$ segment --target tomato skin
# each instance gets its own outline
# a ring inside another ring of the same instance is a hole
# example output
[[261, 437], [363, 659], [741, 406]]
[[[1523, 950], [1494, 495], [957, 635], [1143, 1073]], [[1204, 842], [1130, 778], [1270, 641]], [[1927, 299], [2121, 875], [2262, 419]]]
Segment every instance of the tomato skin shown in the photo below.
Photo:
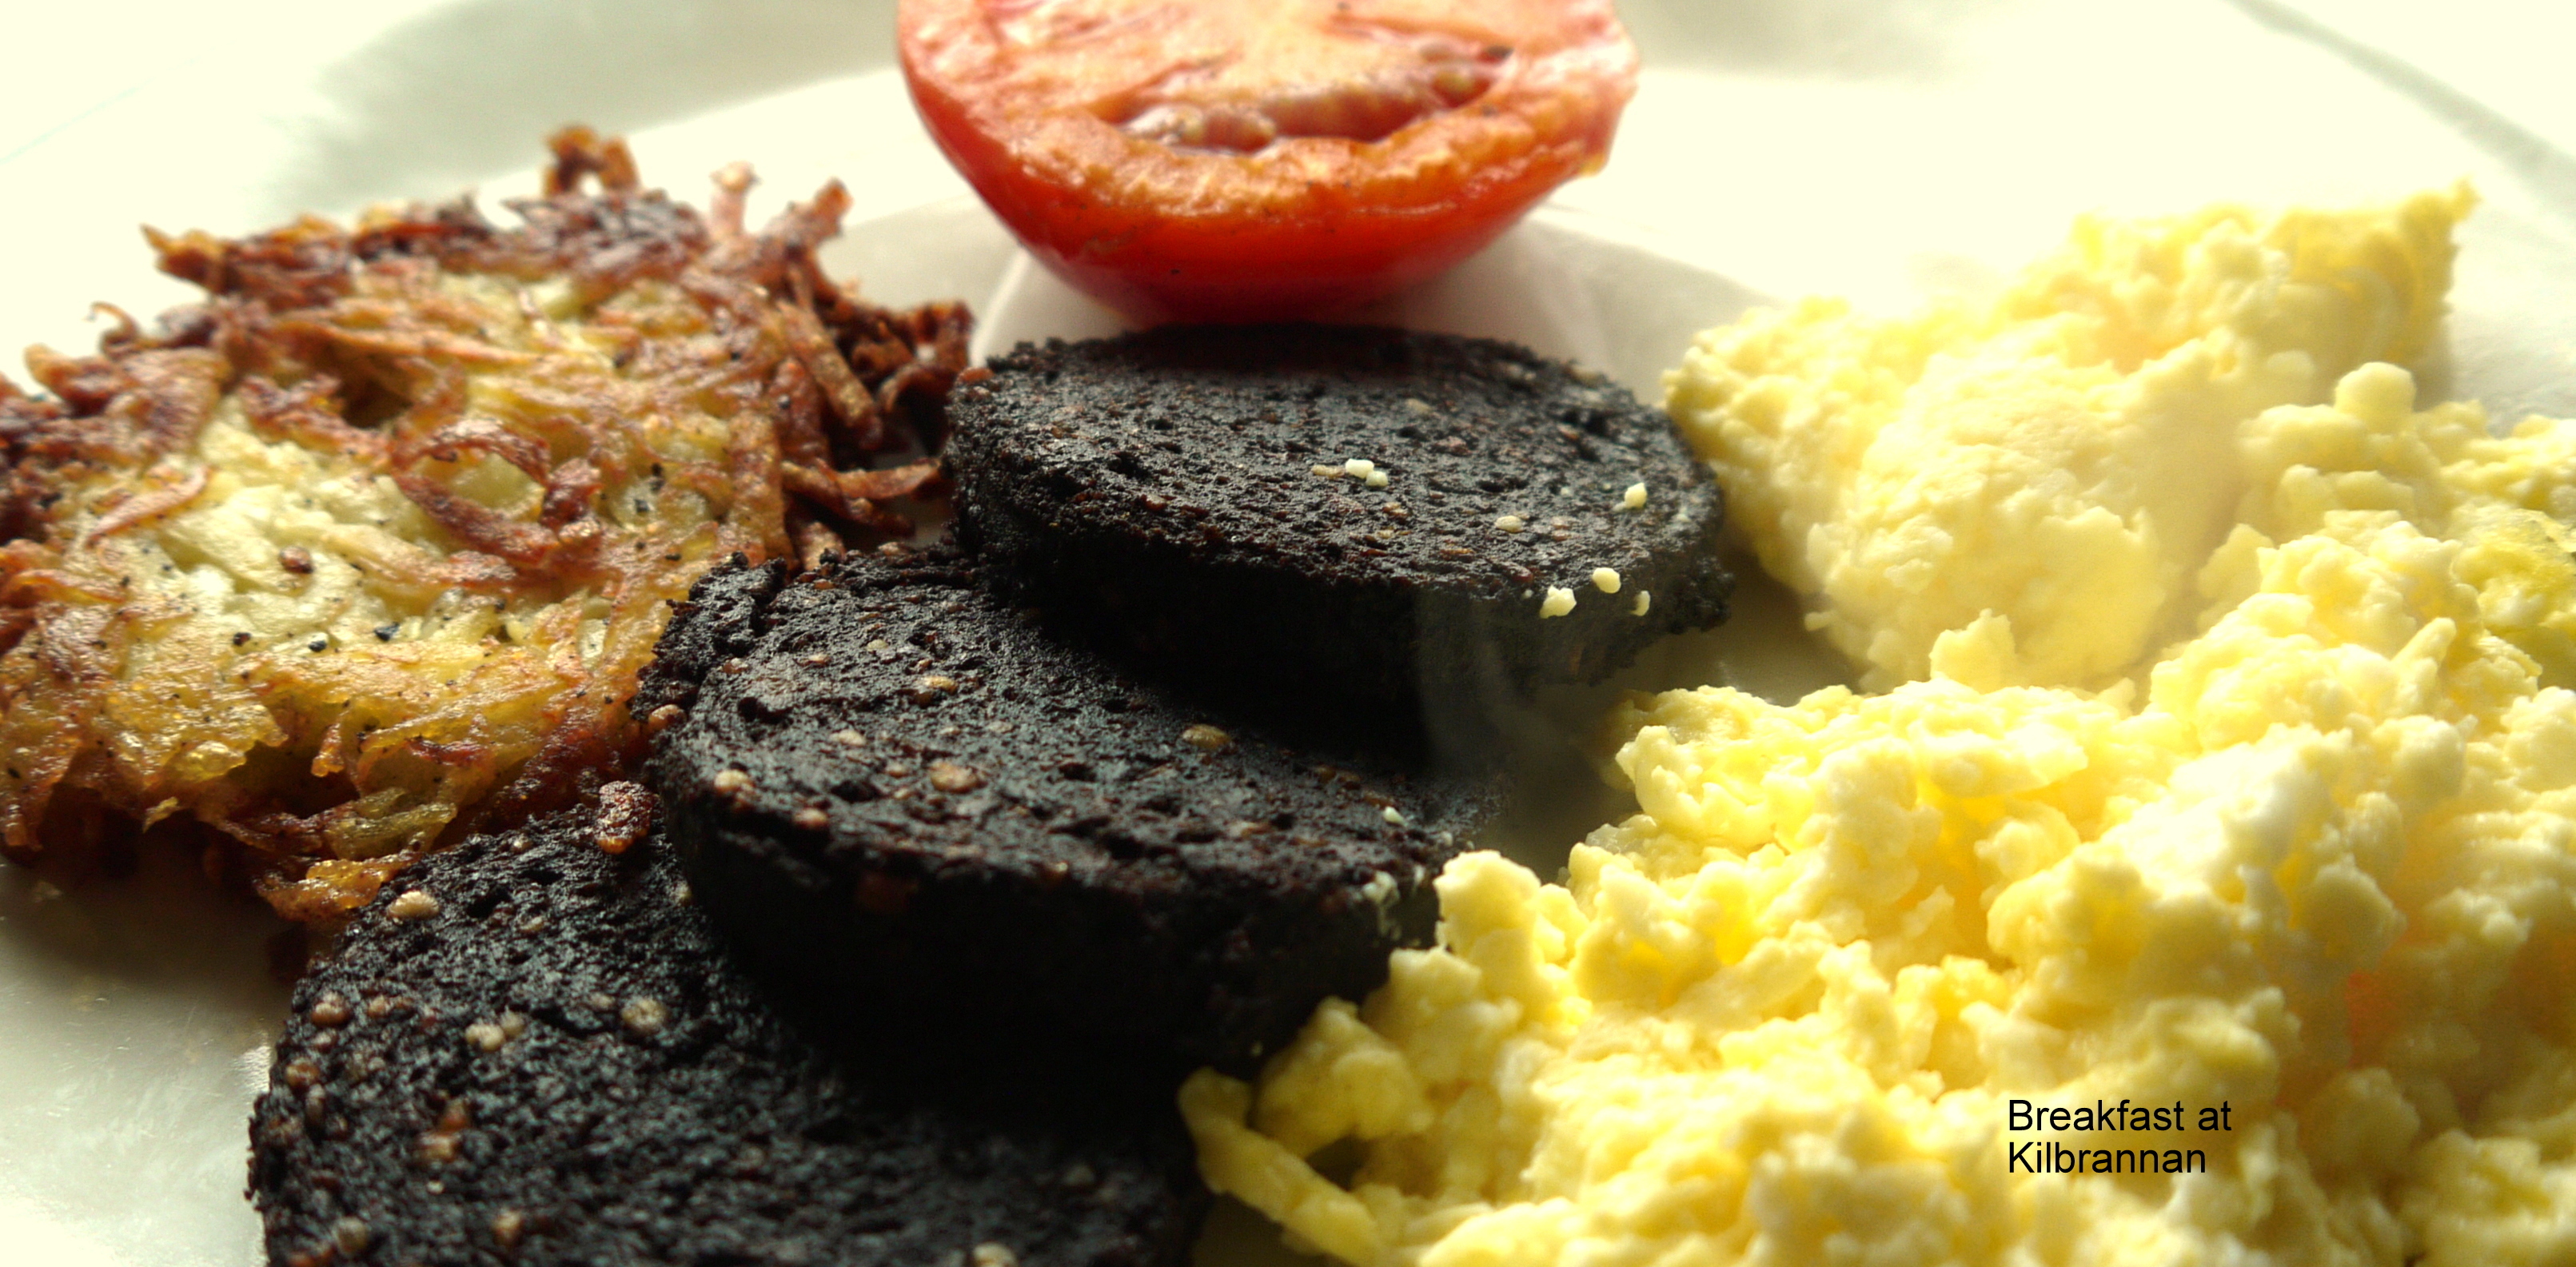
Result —
[[[1122, 90], [1119, 75], [1149, 79], [1165, 47], [1143, 38], [1104, 67], [1097, 47], [1067, 55], [1071, 68], [1049, 64], [1050, 51], [1006, 38], [995, 10], [1027, 11], [1029, 0], [903, 0], [899, 12], [900, 53], [916, 105], [936, 143], [1031, 253], [1071, 284], [1138, 320], [1260, 320], [1330, 314], [1433, 276], [1486, 245], [1565, 179], [1599, 166], [1635, 81], [1636, 53], [1606, 0], [1428, 0], [1489, 46], [1509, 49], [1480, 95], [1454, 108], [1429, 112], [1374, 140], [1331, 135], [1286, 135], [1252, 152], [1182, 147], [1135, 134], [1104, 117], [1097, 102]], [[1184, 26], [1202, 14], [1265, 0], [1212, 0], [1199, 6], [1094, 0], [1090, 8], [1123, 8]], [[1351, 3], [1305, 0], [1324, 20], [1351, 12]], [[1477, 23], [1501, 11], [1499, 30]]]

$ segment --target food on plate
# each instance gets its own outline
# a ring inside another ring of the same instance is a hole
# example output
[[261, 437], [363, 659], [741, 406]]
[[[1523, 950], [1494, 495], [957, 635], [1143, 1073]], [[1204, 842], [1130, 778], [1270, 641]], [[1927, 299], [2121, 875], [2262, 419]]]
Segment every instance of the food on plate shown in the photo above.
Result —
[[704, 904], [769, 968], [813, 996], [931, 1016], [953, 1032], [1045, 1032], [1134, 1051], [1145, 1064], [1214, 1061], [1237, 1067], [1287, 1039], [1322, 997], [1363, 993], [1384, 978], [1388, 950], [1428, 937], [1427, 881], [1492, 807], [1489, 779], [1428, 776], [1279, 745], [1263, 732], [1049, 637], [1030, 614], [977, 588], [975, 563], [951, 554], [857, 556], [790, 579], [783, 564], [713, 572], [678, 616], [637, 700], [660, 729], [648, 768]]
[[2569, 562], [2576, 545], [2576, 425], [2533, 415], [2499, 432], [2475, 403], [2448, 403], [2411, 413], [2416, 392], [2411, 376], [2389, 365], [2373, 365], [2346, 377], [2329, 407], [2269, 410], [2240, 430], [2235, 481], [2247, 490], [2237, 516], [2240, 525], [2203, 571], [2203, 592], [2222, 596], [2245, 580], [2245, 555], [2268, 541], [2285, 541], [2321, 531], [2355, 514], [2397, 512], [2431, 536], [2458, 544], [2453, 579], [2474, 588], [2479, 625], [2529, 658], [2543, 687], [2576, 688], [2576, 574]]
[[[2494, 436], [2474, 405], [2415, 410], [2411, 375], [2377, 362], [2344, 373], [2328, 403], [2200, 412], [2172, 437], [2212, 463], [2197, 475], [2227, 491], [2218, 528], [2179, 560], [2185, 636], [2098, 691], [2120, 659], [2040, 661], [2019, 644], [2021, 611], [1970, 614], [1917, 652], [1929, 669], [1872, 696], [1832, 687], [1785, 706], [1719, 687], [1636, 698], [1614, 722], [1618, 769], [1640, 809], [1576, 847], [1562, 885], [1480, 852], [1444, 872], [1439, 946], [1396, 954], [1389, 984], [1362, 1004], [1328, 1003], [1254, 1087], [1204, 1072], [1183, 1093], [1206, 1175], [1349, 1263], [2550, 1262], [2576, 1255], [2576, 1158], [2567, 1131], [2576, 1058], [2567, 1025], [2576, 919], [2576, 703], [2567, 660], [2576, 595], [2576, 423], [2534, 419]], [[2407, 298], [2305, 359], [2414, 348], [2442, 297], [2397, 284], [2435, 278], [2455, 194], [2420, 200], [2338, 279]], [[2105, 409], [2054, 430], [1954, 422], [1906, 450], [1923, 470], [2013, 469], [2133, 419]], [[1968, 502], [1819, 500], [1797, 510], [1736, 456], [1739, 505], [1804, 516], [1787, 535], [1848, 539], [1846, 519], [1885, 516], [1889, 539], [1931, 539]], [[1858, 360], [1781, 358], [1829, 378], [1753, 380], [1742, 399], [1849, 439], [1829, 411], [1788, 402], [1886, 396]], [[2123, 249], [2084, 285], [2049, 289], [2080, 329], [2114, 310], [2101, 297], [2173, 294], [2164, 253]], [[1981, 593], [1991, 559], [1964, 550], [1924, 552], [1919, 594]], [[1837, 610], [1855, 646], [1919, 637], [1923, 616], [1853, 603]], [[1791, 337], [1777, 317], [1707, 340], [1676, 400], [1705, 391], [1709, 351]], [[1337, 1184], [1305, 1160], [1338, 1141], [1359, 1140], [1356, 1171]], [[2320, 289], [2293, 304], [2311, 327], [2344, 301]], [[2298, 213], [2311, 242], [2367, 221]], [[1794, 473], [1811, 459], [1786, 437], [1770, 457]], [[2235, 310], [2261, 314], [2269, 287], [2246, 287]], [[2164, 571], [2134, 567], [2123, 587], [2163, 586]], [[1814, 567], [1772, 539], [1774, 567]], [[1853, 339], [1898, 335], [1838, 317]]]
[[1636, 79], [1637, 55], [1608, 0], [1222, 0], [1182, 5], [1133, 0], [903, 0], [898, 11], [900, 59], [923, 122], [951, 161], [1037, 258], [1073, 285], [1138, 319], [1244, 320], [1306, 315], [1354, 304], [1436, 274], [1484, 245], [1561, 182], [1600, 166]]
[[927, 461], [872, 471], [871, 461], [903, 455], [963, 362], [967, 316], [954, 304], [898, 313], [865, 305], [821, 276], [813, 257], [848, 203], [837, 184], [756, 234], [740, 224], [747, 169], [727, 169], [710, 216], [640, 188], [625, 147], [576, 128], [558, 136], [545, 198], [515, 203], [522, 225], [495, 227], [469, 203], [377, 208], [348, 229], [315, 218], [249, 239], [153, 235], [163, 268], [208, 291], [149, 333], [122, 319], [95, 357], [30, 352], [42, 397], [0, 387], [0, 837], [0, 852], [20, 858], [130, 840], [140, 824], [204, 845], [209, 865], [246, 877], [288, 918], [335, 921], [423, 850], [575, 800], [640, 753], [644, 731], [624, 705], [669, 611], [694, 577], [726, 555], [811, 553], [911, 527], [891, 503], [936, 477]]
[[960, 536], [991, 560], [991, 578], [1013, 596], [1085, 625], [1169, 672], [1396, 737], [1428, 710], [1437, 732], [1492, 698], [1551, 683], [1598, 681], [1663, 635], [1718, 623], [1732, 582], [1715, 557], [1723, 499], [1665, 418], [1598, 374], [1499, 342], [1361, 326], [1172, 327], [1101, 341], [1026, 347], [994, 360], [951, 398], [952, 435], [945, 456], [955, 483]]
[[2375, 206], [2262, 213], [2231, 204], [2158, 220], [2081, 219], [2066, 243], [2028, 268], [1992, 302], [1943, 302], [1902, 320], [1873, 317], [1821, 297], [1704, 333], [1671, 382], [1671, 409], [1735, 502], [1735, 523], [1768, 570], [1817, 602], [1812, 623], [1863, 668], [1863, 685], [1879, 690], [1929, 673], [1939, 637], [1984, 616], [2009, 625], [2014, 654], [1997, 668], [2007, 683], [2105, 685], [2170, 638], [2191, 632], [2194, 570], [2229, 529], [2241, 486], [2225, 478], [2235, 428], [2270, 405], [2320, 403], [2341, 375], [2367, 361], [2411, 362], [2430, 349], [2451, 275], [2451, 229], [2473, 201], [2465, 186]]
[[965, 1263], [1035, 1267], [1150, 1267], [1183, 1263], [1206, 1204], [1165, 1082], [1083, 1064], [1044, 1043], [966, 1051], [883, 1014], [794, 1015], [745, 975], [703, 915], [664, 840], [651, 832], [616, 854], [597, 842], [622, 827], [576, 809], [539, 819], [518, 832], [484, 835], [414, 866], [354, 918], [339, 950], [301, 983], [252, 1123], [252, 1183], [271, 1263]]

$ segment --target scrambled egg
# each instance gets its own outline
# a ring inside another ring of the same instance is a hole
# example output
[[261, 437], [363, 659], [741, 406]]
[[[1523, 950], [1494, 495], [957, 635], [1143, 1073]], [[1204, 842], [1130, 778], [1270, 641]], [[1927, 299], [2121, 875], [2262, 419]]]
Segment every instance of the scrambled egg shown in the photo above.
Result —
[[[2083, 604], [2035, 602], [1994, 575], [2001, 547], [1924, 552], [1917, 590], [1967, 594], [1949, 617], [1875, 606], [1882, 593], [1830, 587], [1846, 541], [1935, 539], [1941, 519], [2003, 514], [1980, 497], [1923, 496], [1858, 535], [1828, 458], [1852, 427], [1775, 433], [1774, 471], [1730, 470], [1737, 505], [1770, 508], [1767, 556], [1788, 575], [1823, 582], [1842, 637], [1897, 682], [1875, 696], [1832, 688], [1785, 707], [1719, 687], [1632, 701], [1615, 761], [1641, 811], [1577, 845], [1561, 885], [1486, 853], [1461, 858], [1442, 877], [1439, 945], [1396, 955], [1390, 983], [1361, 1006], [1330, 1002], [1254, 1087], [1203, 1072], [1182, 1093], [1209, 1179], [1348, 1263], [1465, 1267], [1541, 1264], [2538, 1263], [2576, 1260], [2576, 869], [2576, 425], [2535, 419], [2496, 437], [2474, 405], [2417, 410], [2405, 370], [2369, 363], [2342, 375], [2329, 404], [2196, 412], [2192, 444], [2224, 498], [2189, 550], [2150, 515], [2145, 484], [2116, 506], [2118, 445], [2081, 434], [2139, 418], [2112, 408], [1982, 439], [1964, 416], [1911, 442], [1928, 475], [1960, 445], [1992, 444], [1989, 473], [2105, 454], [2097, 485], [2046, 491], [2121, 519], [2048, 567], [2123, 568], [2104, 646], [2082, 646]], [[2408, 299], [2334, 326], [2342, 345], [2298, 350], [2313, 365], [2418, 346], [2456, 195], [2414, 200], [2371, 233], [2380, 270], [2336, 275]], [[1860, 349], [1810, 363], [1838, 384], [1766, 378], [1769, 398], [1853, 402], [1879, 372]], [[2161, 285], [2156, 252], [2122, 249], [2142, 276], [2051, 290], [2075, 309]], [[2120, 1129], [2027, 1130], [2030, 1112], [2100, 1106]], [[2091, 225], [2088, 241], [2145, 242], [2174, 227]], [[1741, 347], [1780, 319], [1759, 317], [1702, 345]], [[2045, 380], [2069, 365], [2050, 342], [2023, 345]], [[2141, 1129], [2122, 1104], [2176, 1108], [2164, 1129]], [[2033, 1167], [2034, 1145], [2102, 1161]], [[2133, 665], [2164, 620], [2184, 637]], [[2234, 211], [2176, 224], [2252, 225]], [[1702, 433], [1754, 425], [1703, 413]]]
[[1988, 613], [2012, 626], [2015, 682], [2103, 684], [2149, 650], [2189, 608], [2191, 572], [2226, 530], [2237, 491], [2223, 477], [2232, 426], [2273, 405], [2318, 403], [2340, 375], [2369, 360], [2410, 361], [2424, 349], [2442, 311], [2453, 256], [2449, 230], [2472, 202], [2465, 187], [2356, 211], [2294, 210], [2268, 217], [2231, 205], [2159, 221], [2081, 220], [2068, 241], [1989, 304], [1941, 303], [1910, 319], [1877, 319], [1820, 298], [1704, 334], [1672, 380], [1671, 412], [1730, 493], [1732, 522], [1771, 573], [1822, 602], [1810, 622], [1858, 663], [1873, 690], [1926, 676], [1936, 637]]

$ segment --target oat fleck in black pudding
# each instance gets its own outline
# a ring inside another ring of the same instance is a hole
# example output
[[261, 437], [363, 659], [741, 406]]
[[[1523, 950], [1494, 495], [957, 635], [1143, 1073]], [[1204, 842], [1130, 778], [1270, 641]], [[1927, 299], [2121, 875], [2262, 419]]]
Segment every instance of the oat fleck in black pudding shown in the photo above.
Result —
[[1390, 948], [1428, 939], [1435, 906], [1428, 882], [1493, 806], [1491, 780], [1403, 773], [1275, 744], [1257, 730], [1135, 679], [1096, 655], [1047, 636], [1030, 616], [981, 589], [970, 562], [947, 553], [862, 557], [791, 579], [782, 566], [718, 568], [676, 614], [635, 704], [663, 727], [648, 769], [704, 902], [772, 970], [856, 1007], [898, 1006], [958, 1032], [1022, 1029], [1061, 1032], [1177, 1070], [1207, 1062], [1242, 1071], [1291, 1036], [1324, 996], [1359, 998], [1384, 979]]
[[952, 1264], [958, 1267], [1151, 1267], [1184, 1263], [1206, 1202], [1166, 1079], [1085, 1064], [1041, 1043], [958, 1051], [909, 1026], [852, 1014], [828, 1050], [733, 965], [658, 835], [611, 854], [629, 827], [575, 811], [540, 820], [518, 834], [479, 837], [409, 868], [355, 919], [339, 951], [300, 983], [266, 1091], [254, 1106], [252, 1186], [273, 1264]]
[[943, 459], [956, 482], [960, 538], [992, 564], [995, 584], [1173, 672], [1248, 699], [1306, 704], [1310, 711], [1375, 714], [1387, 725], [1456, 704], [1553, 683], [1598, 681], [1661, 636], [1720, 622], [1732, 581], [1716, 562], [1723, 498], [1663, 415], [1600, 376], [1497, 341], [1365, 327], [1285, 326], [1169, 327], [1106, 340], [1024, 346], [961, 380]]

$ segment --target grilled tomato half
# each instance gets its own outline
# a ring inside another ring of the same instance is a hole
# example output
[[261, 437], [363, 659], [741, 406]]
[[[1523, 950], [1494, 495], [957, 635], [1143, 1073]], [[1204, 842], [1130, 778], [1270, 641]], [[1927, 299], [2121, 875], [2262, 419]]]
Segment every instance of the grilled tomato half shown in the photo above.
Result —
[[1435, 274], [1486, 244], [1562, 181], [1600, 166], [1635, 81], [1637, 53], [1606, 0], [902, 0], [899, 12], [900, 53], [913, 97], [936, 142], [1023, 244], [1068, 282], [1137, 319], [1259, 319], [1312, 315], [1360, 303]]

